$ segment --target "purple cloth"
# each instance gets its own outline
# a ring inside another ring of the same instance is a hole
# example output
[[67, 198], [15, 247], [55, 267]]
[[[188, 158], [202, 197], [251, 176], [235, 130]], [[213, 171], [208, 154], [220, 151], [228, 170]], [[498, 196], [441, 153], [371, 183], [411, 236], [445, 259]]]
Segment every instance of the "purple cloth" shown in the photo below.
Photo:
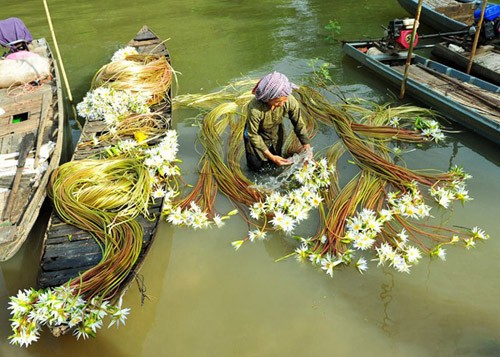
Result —
[[5, 47], [9, 47], [8, 44], [15, 41], [23, 40], [28, 43], [32, 42], [33, 38], [30, 32], [25, 25], [22, 20], [18, 18], [13, 17], [4, 20], [0, 20], [0, 44]]
[[292, 90], [298, 88], [296, 85], [289, 81], [287, 77], [280, 73], [275, 71], [265, 76], [260, 80], [252, 91], [255, 95], [256, 99], [266, 102], [276, 98], [283, 97], [287, 97], [291, 94]]

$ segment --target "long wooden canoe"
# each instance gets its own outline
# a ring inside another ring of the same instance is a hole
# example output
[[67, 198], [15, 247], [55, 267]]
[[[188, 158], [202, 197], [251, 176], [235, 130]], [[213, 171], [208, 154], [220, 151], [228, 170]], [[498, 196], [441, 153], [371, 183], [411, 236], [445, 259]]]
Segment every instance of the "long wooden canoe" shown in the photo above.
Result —
[[46, 189], [50, 174], [59, 165], [63, 143], [64, 124], [63, 99], [57, 64], [45, 39], [41, 38], [33, 41], [29, 46], [29, 50], [49, 60], [50, 77], [34, 82], [0, 89], [0, 261], [4, 261], [12, 257], [24, 243], [33, 227], [46, 196]]
[[[495, 143], [500, 145], [500, 87], [449, 67], [417, 55], [413, 56], [405, 89], [410, 95], [438, 111], [444, 116], [487, 138]], [[344, 52], [366, 67], [393, 84], [400, 87], [402, 82], [404, 72], [407, 53], [386, 54], [380, 50], [381, 46], [375, 42], [358, 41], [344, 43], [343, 48]]]
[[[58, 286], [76, 277], [81, 273], [98, 264], [102, 256], [99, 246], [92, 236], [87, 232], [65, 223], [54, 212], [50, 219], [49, 226], [44, 239], [40, 262], [38, 278], [38, 286], [42, 288]], [[144, 218], [137, 218], [143, 229], [143, 237], [136, 237], [143, 240], [142, 250], [133, 270], [119, 288], [119, 291], [124, 291], [133, 280], [143, 263], [155, 237], [159, 222], [162, 203], [160, 199], [156, 204], [150, 208], [150, 216], [157, 218], [151, 221]], [[163, 54], [170, 61], [170, 57], [168, 51], [164, 44], [148, 27], [144, 26], [128, 44], [136, 48], [139, 53]], [[94, 135], [99, 136], [106, 126], [103, 120], [85, 122], [79, 142], [76, 147], [72, 160], [81, 160], [102, 151], [104, 146], [94, 146], [90, 147], [81, 144], [89, 139]], [[169, 93], [161, 105], [163, 109], [162, 116], [164, 116], [165, 130], [171, 126], [171, 98]], [[55, 335], [66, 332], [51, 330]], [[159, 140], [148, 143], [154, 146]]]

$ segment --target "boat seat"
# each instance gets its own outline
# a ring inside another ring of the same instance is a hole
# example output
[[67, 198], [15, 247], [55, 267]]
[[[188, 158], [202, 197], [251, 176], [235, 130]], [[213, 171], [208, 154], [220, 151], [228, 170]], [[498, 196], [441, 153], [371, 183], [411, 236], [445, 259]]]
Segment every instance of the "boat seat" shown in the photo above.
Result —
[[5, 47], [9, 48], [9, 52], [11, 53], [21, 51], [29, 51], [28, 42], [27, 42], [23, 39], [19, 40], [18, 40], [8, 43]]

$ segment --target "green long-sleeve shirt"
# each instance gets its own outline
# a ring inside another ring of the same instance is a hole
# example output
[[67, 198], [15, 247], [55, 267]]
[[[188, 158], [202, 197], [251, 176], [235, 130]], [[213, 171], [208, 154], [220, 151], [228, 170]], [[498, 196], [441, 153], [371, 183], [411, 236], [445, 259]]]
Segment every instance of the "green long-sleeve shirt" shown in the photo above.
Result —
[[306, 130], [304, 121], [302, 118], [299, 103], [293, 96], [289, 96], [287, 102], [281, 107], [277, 107], [272, 111], [269, 105], [265, 102], [260, 101], [254, 98], [248, 105], [247, 119], [245, 131], [250, 145], [246, 145], [246, 149], [252, 154], [258, 155], [263, 160], [267, 160], [264, 155], [263, 152], [271, 146], [281, 150], [281, 146], [284, 140], [284, 118], [287, 114], [293, 126], [295, 133], [302, 145], [309, 143], [309, 139]]

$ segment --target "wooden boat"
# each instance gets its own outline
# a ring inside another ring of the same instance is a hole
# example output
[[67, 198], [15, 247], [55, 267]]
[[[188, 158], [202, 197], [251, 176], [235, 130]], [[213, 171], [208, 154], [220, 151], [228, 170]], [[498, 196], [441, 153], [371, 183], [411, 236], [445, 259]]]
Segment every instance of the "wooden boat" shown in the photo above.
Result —
[[64, 121], [62, 95], [57, 64], [45, 39], [33, 40], [28, 47], [30, 51], [48, 59], [50, 76], [32, 83], [0, 89], [0, 231], [0, 261], [4, 261], [12, 257], [24, 243], [33, 227], [46, 196], [46, 187], [51, 173], [59, 164], [63, 143]]
[[[494, 45], [484, 45], [477, 48], [474, 57], [470, 73], [475, 76], [488, 81], [496, 85], [500, 85], [500, 50], [498, 46]], [[470, 51], [454, 41], [447, 41], [434, 45], [431, 52], [435, 57], [439, 58], [442, 62], [451, 64], [454, 67], [462, 70], [466, 70], [470, 60]]]
[[[454, 0], [425, 0], [422, 6], [420, 18], [421, 22], [439, 31], [458, 31], [474, 24], [474, 11], [478, 6], [475, 1], [468, 1], [464, 0], [460, 1]], [[418, 6], [418, 0], [398, 0], [398, 3], [413, 16], [416, 14]]]
[[[410, 95], [438, 111], [447, 118], [460, 124], [500, 145], [500, 87], [449, 67], [417, 55], [413, 55], [406, 84], [406, 90]], [[360, 63], [388, 81], [399, 87], [401, 86], [405, 68], [407, 52], [396, 52], [392, 54], [385, 53], [380, 49], [384, 47], [380, 43], [369, 41], [359, 41], [357, 42], [345, 42], [343, 46], [344, 52]]]
[[[78, 276], [79, 273], [85, 271], [99, 263], [101, 259], [101, 251], [99, 246], [92, 236], [87, 232], [65, 223], [55, 213], [50, 217], [49, 225], [44, 239], [37, 284], [41, 288], [58, 286]], [[148, 209], [151, 217], [157, 217], [153, 220], [148, 220], [144, 218], [137, 218], [143, 229], [143, 243], [141, 253], [133, 269], [119, 288], [123, 292], [136, 276], [154, 240], [159, 222], [162, 204], [158, 199], [156, 204]], [[105, 148], [101, 145], [89, 147], [82, 144], [94, 135], [99, 136], [101, 132], [107, 130], [104, 120], [86, 121], [80, 139], [76, 147], [72, 160], [81, 160], [101, 151]], [[131, 41], [128, 45], [136, 48], [139, 53], [150, 53], [164, 55], [170, 61], [169, 52], [162, 42], [148, 27], [144, 26]], [[162, 115], [165, 120], [165, 130], [171, 126], [171, 104], [169, 94], [161, 105], [163, 109]], [[52, 329], [52, 334], [57, 335], [65, 332]], [[158, 142], [152, 140], [149, 144], [153, 145]]]

